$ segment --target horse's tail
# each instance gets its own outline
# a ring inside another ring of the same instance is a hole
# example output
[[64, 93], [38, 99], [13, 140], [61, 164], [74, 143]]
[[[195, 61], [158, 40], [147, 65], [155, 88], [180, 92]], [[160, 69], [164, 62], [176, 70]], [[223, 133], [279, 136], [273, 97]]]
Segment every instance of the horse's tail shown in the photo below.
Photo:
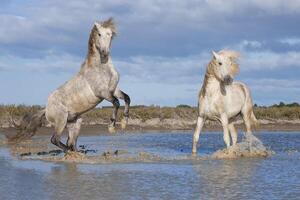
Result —
[[7, 136], [8, 138], [8, 142], [11, 143], [16, 143], [21, 141], [25, 139], [28, 139], [35, 135], [38, 128], [42, 126], [43, 120], [44, 119], [46, 110], [44, 109], [34, 113], [28, 113], [23, 116], [19, 124], [18, 125], [10, 114], [10, 121], [11, 125], [17, 129], [17, 134], [11, 137]]
[[247, 119], [251, 122], [251, 127], [253, 127], [255, 131], [256, 130], [259, 128], [259, 122], [256, 117], [254, 113], [254, 109], [253, 102], [251, 95], [251, 93], [249, 89], [246, 85], [242, 84], [244, 86], [242, 87], [245, 93], [246, 97], [246, 101], [244, 107], [244, 113], [242, 114], [245, 114]]
[[259, 127], [259, 122], [255, 116], [254, 114], [253, 107], [252, 108], [252, 109], [250, 113], [250, 121], [252, 126], [256, 131]]

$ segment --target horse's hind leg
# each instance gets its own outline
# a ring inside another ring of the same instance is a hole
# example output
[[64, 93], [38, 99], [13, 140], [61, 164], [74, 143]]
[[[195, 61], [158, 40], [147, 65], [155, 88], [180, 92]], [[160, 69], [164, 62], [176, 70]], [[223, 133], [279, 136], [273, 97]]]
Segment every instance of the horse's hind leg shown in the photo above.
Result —
[[235, 127], [234, 126], [233, 122], [231, 122], [231, 124], [230, 122], [228, 126], [230, 134], [232, 141], [232, 145], [236, 145], [238, 136], [238, 134]]
[[121, 128], [124, 129], [125, 129], [128, 122], [129, 112], [130, 100], [131, 102], [129, 95], [128, 95], [124, 92], [117, 88], [114, 93], [114, 96], [120, 99], [123, 99], [125, 102], [124, 117], [121, 122]]
[[72, 122], [68, 122], [67, 124], [68, 134], [67, 145], [69, 150], [73, 151], [77, 151], [77, 139], [80, 131], [82, 120], [83, 119], [79, 118], [75, 120], [77, 121]]
[[251, 123], [251, 119], [247, 116], [242, 117], [244, 118], [244, 121], [246, 129], [246, 133], [248, 134], [252, 134]]
[[55, 120], [54, 126], [55, 128], [55, 132], [51, 138], [51, 143], [57, 146], [63, 150], [65, 153], [68, 149], [68, 147], [60, 141], [61, 137], [62, 134], [67, 122], [67, 118], [68, 114], [63, 112], [58, 114], [61, 114], [56, 116], [58, 117]]
[[68, 150], [68, 147], [60, 141], [63, 130], [55, 129], [56, 131], [51, 138], [51, 143], [55, 145], [60, 148], [65, 152]]
[[252, 134], [252, 130], [251, 128], [252, 124], [251, 117], [252, 111], [251, 109], [247, 107], [247, 109], [245, 109], [242, 111], [242, 115], [245, 125], [246, 129], [246, 133], [248, 134]]

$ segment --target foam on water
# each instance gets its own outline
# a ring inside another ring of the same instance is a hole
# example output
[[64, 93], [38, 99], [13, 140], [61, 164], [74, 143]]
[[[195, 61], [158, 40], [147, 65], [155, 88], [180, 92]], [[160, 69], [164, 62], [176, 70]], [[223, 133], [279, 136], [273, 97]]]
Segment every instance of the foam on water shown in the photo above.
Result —
[[271, 155], [275, 153], [274, 152], [266, 148], [260, 140], [252, 134], [249, 134], [245, 133], [242, 142], [238, 143], [235, 145], [231, 146], [228, 148], [214, 152], [211, 156], [213, 158], [221, 159], [230, 158], [251, 157], [266, 157]]
[[111, 146], [107, 146], [101, 149], [97, 149], [97, 147], [92, 145], [79, 145], [80, 153], [69, 152], [65, 154], [60, 150], [57, 150], [55, 146], [51, 145], [44, 137], [36, 137], [22, 142], [15, 145], [9, 145], [9, 149], [12, 154], [23, 160], [36, 160], [52, 162], [62, 162], [85, 163], [95, 164], [98, 163], [131, 163], [138, 162], [142, 163], [149, 162], [186, 162], [208, 159], [228, 159], [244, 157], [266, 157], [272, 155], [272, 151], [268, 150], [258, 138], [251, 134], [245, 134], [242, 142], [228, 148], [220, 150], [208, 155], [206, 154], [196, 156], [192, 156], [188, 152], [184, 153], [179, 153], [173, 149], [164, 149], [160, 150], [160, 146], [156, 146], [157, 151], [153, 151], [153, 149], [144, 149], [140, 147], [130, 148], [125, 150], [126, 146], [120, 147], [124, 149], [120, 149], [111, 150]]

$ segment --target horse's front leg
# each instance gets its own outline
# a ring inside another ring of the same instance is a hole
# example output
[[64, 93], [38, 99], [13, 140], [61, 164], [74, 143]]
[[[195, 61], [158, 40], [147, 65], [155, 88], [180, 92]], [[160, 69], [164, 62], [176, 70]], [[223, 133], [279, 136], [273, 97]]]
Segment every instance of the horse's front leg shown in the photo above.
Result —
[[223, 138], [225, 143], [228, 149], [230, 146], [230, 138], [229, 131], [228, 118], [226, 114], [222, 114], [221, 117], [221, 121], [223, 128]]
[[108, 129], [110, 133], [114, 133], [116, 132], [115, 130], [116, 120], [117, 114], [120, 104], [118, 99], [111, 93], [108, 97], [104, 98], [108, 101], [112, 103], [114, 108], [111, 119], [111, 123], [109, 124]]
[[129, 95], [128, 95], [124, 92], [117, 88], [114, 93], [114, 96], [120, 99], [123, 99], [125, 101], [124, 116], [121, 122], [121, 125], [122, 129], [125, 129], [128, 122], [129, 114], [129, 108], [131, 100], [130, 99]]
[[195, 131], [193, 137], [192, 152], [192, 154], [196, 154], [197, 152], [197, 145], [199, 138], [200, 133], [202, 129], [204, 122], [204, 118], [199, 116], [198, 115], [197, 122], [197, 123]]

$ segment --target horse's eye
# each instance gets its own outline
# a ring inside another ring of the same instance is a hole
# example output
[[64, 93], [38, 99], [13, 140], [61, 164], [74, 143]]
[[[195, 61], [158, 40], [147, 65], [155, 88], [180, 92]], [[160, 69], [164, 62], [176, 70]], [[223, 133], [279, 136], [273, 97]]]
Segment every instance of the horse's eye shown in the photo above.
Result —
[[221, 67], [222, 63], [221, 62], [218, 63]]
[[98, 33], [99, 37], [101, 37], [101, 35], [102, 34]]

